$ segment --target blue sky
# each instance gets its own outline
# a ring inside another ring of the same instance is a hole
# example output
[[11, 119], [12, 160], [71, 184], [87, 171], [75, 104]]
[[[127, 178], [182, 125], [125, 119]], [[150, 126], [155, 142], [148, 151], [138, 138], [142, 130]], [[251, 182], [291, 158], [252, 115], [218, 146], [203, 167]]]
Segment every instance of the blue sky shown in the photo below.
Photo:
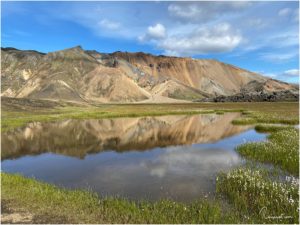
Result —
[[85, 49], [92, 49], [102, 52], [126, 51], [133, 52], [141, 51], [155, 54], [160, 54], [180, 56], [187, 56], [195, 58], [212, 58], [278, 79], [289, 82], [298, 82], [299, 76], [299, 2], [293, 2], [157, 2], [67, 2], [1, 2], [2, 11], [1, 16], [1, 47], [14, 47], [20, 49], [32, 49], [44, 52], [50, 52], [80, 45]]

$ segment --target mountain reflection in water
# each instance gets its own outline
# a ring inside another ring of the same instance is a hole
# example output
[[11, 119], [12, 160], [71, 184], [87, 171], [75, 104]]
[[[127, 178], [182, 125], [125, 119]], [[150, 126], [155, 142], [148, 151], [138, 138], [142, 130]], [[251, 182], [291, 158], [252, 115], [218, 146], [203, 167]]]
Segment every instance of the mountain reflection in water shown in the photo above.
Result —
[[100, 152], [106, 150], [125, 151], [136, 150], [140, 151], [160, 147], [182, 145], [189, 145], [195, 143], [202, 143], [213, 142], [218, 140], [241, 132], [250, 128], [246, 126], [235, 126], [231, 124], [232, 119], [239, 117], [239, 113], [229, 113], [222, 115], [209, 114], [188, 116], [186, 115], [136, 118], [123, 118], [109, 119], [67, 120], [59, 122], [42, 123], [38, 122], [30, 123], [24, 128], [2, 134], [2, 159], [16, 158], [27, 155], [35, 155], [48, 152], [70, 156], [84, 158], [87, 154]]
[[26, 176], [68, 188], [87, 188], [101, 195], [110, 196], [118, 196], [137, 200], [144, 199], [155, 200], [168, 198], [175, 200], [189, 202], [214, 193], [215, 189], [215, 177], [218, 172], [227, 170], [244, 163], [234, 149], [237, 145], [247, 141], [257, 141], [265, 139], [265, 134], [260, 134], [246, 126], [235, 126], [231, 124], [232, 120], [239, 117], [239, 113], [229, 113], [222, 115], [164, 116], [158, 117], [105, 119], [97, 120], [68, 120], [60, 122], [44, 123], [32, 123], [23, 128], [2, 134], [2, 171], [12, 173], [20, 173]]

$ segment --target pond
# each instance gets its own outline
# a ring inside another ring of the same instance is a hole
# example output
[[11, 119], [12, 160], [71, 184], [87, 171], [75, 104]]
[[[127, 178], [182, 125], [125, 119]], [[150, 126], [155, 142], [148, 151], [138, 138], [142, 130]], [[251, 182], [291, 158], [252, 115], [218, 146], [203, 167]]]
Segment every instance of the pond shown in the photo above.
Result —
[[233, 150], [236, 146], [247, 141], [258, 141], [266, 139], [266, 135], [258, 133], [250, 126], [238, 126], [232, 125], [231, 121], [239, 117], [240, 113], [228, 113], [221, 115], [211, 114], [128, 118], [75, 120], [42, 123], [38, 122], [30, 123], [25, 127], [10, 131], [2, 134], [2, 171], [12, 173], [19, 173], [27, 177], [31, 177], [63, 187], [86, 189], [96, 192], [103, 196], [117, 196], [136, 200], [143, 199], [151, 200], [166, 199], [187, 202], [203, 197], [213, 196], [215, 189], [215, 178], [217, 173], [221, 171], [227, 171], [244, 163], [243, 159]]

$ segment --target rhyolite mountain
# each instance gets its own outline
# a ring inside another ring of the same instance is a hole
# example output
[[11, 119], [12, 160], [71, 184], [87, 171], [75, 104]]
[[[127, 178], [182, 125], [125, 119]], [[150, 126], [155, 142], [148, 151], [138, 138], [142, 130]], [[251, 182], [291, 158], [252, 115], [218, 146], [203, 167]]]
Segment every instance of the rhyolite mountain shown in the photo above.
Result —
[[197, 101], [254, 101], [299, 100], [298, 87], [294, 85], [269, 78], [237, 67], [214, 60], [171, 57], [161, 55], [157, 56], [140, 52], [136, 53], [118, 52], [108, 54], [85, 50], [78, 46], [73, 48], [52, 52], [46, 54], [30, 50], [20, 50], [13, 48], [1, 48], [1, 96], [20, 98], [47, 99], [106, 103], [111, 102], [156, 102]]

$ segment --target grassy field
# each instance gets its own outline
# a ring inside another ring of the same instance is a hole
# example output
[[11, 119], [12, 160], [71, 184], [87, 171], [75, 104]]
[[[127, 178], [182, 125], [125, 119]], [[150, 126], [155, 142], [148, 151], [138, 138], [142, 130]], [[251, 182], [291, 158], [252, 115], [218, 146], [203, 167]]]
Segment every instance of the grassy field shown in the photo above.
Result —
[[256, 125], [255, 128], [256, 131], [262, 133], [270, 133], [278, 131], [287, 130], [287, 128], [292, 129], [294, 128], [291, 126], [285, 126], [277, 125], [279, 126], [273, 125], [263, 125], [259, 124], [261, 125]]
[[299, 123], [299, 119], [295, 117], [294, 118], [290, 118], [283, 115], [279, 115], [281, 116], [274, 114], [275, 115], [265, 113], [257, 112], [252, 112], [248, 114], [243, 118], [234, 120], [233, 123], [235, 125], [240, 125], [257, 124], [261, 123], [276, 124], [280, 124], [295, 125]]
[[80, 190], [68, 190], [17, 175], [1, 173], [2, 199], [3, 212], [8, 211], [17, 211], [32, 212], [31, 223], [42, 223], [298, 223], [299, 214], [298, 207], [299, 189], [295, 177], [299, 177], [298, 165], [299, 131], [289, 126], [265, 125], [268, 123], [299, 124], [299, 112], [298, 103], [266, 103], [205, 103], [185, 104], [103, 105], [82, 107], [74, 105], [56, 105], [49, 107], [33, 107], [15, 108], [7, 104], [2, 109], [2, 132], [21, 126], [33, 121], [50, 121], [71, 118], [75, 119], [96, 118], [127, 117], [175, 114], [187, 114], [210, 113], [223, 114], [227, 112], [241, 112], [242, 118], [233, 123], [238, 124], [256, 124], [255, 129], [260, 132], [266, 132], [270, 135], [267, 142], [257, 143], [247, 143], [238, 147], [237, 151], [247, 158], [260, 162], [265, 162], [281, 168], [285, 173], [289, 174], [289, 181], [281, 181], [270, 171], [260, 168], [251, 168], [245, 167], [236, 169], [226, 173], [220, 173], [217, 178], [216, 185], [217, 194], [215, 201], [196, 199], [194, 203], [187, 204], [163, 200], [158, 202], [135, 202], [123, 199], [110, 198], [105, 200], [95, 194]]
[[3, 132], [13, 129], [17, 127], [23, 126], [27, 123], [37, 121], [53, 121], [65, 119], [87, 119], [91, 118], [95, 119], [121, 117], [157, 116], [165, 115], [213, 113], [222, 114], [226, 112], [240, 112], [244, 114], [243, 118], [233, 122], [237, 124], [262, 123], [279, 123], [298, 124], [299, 120], [298, 116], [299, 112], [298, 103], [293, 102], [275, 103], [268, 102], [264, 103], [200, 103], [178, 104], [107, 104], [94, 106], [88, 105], [83, 106], [67, 104], [50, 105], [45, 103], [45, 107], [35, 107], [31, 105], [17, 108], [14, 103], [14, 105], [6, 103], [2, 108], [1, 115], [1, 128]]
[[17, 208], [21, 207], [28, 212], [34, 212], [32, 222], [39, 223], [166, 223], [170, 224], [175, 223], [233, 223], [239, 220], [231, 212], [221, 208], [221, 204], [217, 202], [197, 201], [191, 204], [185, 204], [166, 200], [153, 203], [147, 202], [134, 202], [122, 199], [109, 198], [107, 199], [101, 199], [95, 194], [80, 190], [74, 191], [58, 188], [54, 186], [31, 179], [25, 178], [21, 176], [1, 173], [2, 183], [2, 203], [9, 205], [6, 207]]

